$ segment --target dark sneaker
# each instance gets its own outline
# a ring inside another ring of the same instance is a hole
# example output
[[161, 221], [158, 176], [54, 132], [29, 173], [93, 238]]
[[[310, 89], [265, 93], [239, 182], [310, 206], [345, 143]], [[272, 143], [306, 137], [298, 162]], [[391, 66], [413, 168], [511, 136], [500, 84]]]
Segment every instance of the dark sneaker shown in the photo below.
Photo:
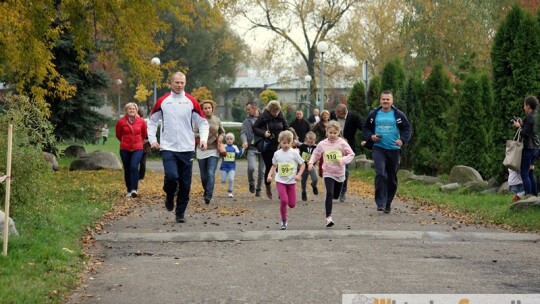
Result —
[[173, 211], [174, 207], [174, 197], [171, 197], [169, 200], [169, 197], [166, 197], [165, 204], [166, 209], [169, 211]]
[[314, 195], [318, 195], [319, 193], [317, 186], [313, 186], [313, 193]]
[[387, 214], [391, 212], [391, 205], [389, 205], [387, 204], [384, 209], [384, 213], [388, 213]]
[[261, 189], [257, 189], [255, 193], [255, 195], [256, 197], [260, 197], [261, 195]]
[[176, 215], [176, 222], [179, 223], [185, 223], [186, 221], [187, 220], [183, 217], [185, 216], [180, 215]]
[[383, 211], [386, 209], [382, 207], [377, 207], [377, 211]]
[[302, 191], [301, 197], [303, 201], [307, 201], [307, 195], [306, 191]]
[[266, 194], [268, 198], [268, 199], [272, 199], [272, 196], [271, 185], [265, 185], [266, 190]]
[[339, 196], [339, 201], [341, 202], [345, 202], [346, 198], [346, 194], [345, 193], [341, 193], [340, 198]]
[[206, 205], [210, 204], [211, 198], [205, 197], [204, 200], [205, 204], [208, 204]]
[[255, 186], [253, 185], [249, 185], [249, 189], [250, 193], [255, 193]]

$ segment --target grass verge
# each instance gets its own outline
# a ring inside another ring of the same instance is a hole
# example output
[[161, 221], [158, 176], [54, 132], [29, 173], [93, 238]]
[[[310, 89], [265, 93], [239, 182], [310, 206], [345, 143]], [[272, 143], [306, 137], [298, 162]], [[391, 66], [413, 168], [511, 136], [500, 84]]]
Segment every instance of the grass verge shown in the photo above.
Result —
[[69, 172], [64, 166], [61, 171], [56, 172], [46, 184], [46, 204], [39, 206], [31, 206], [13, 216], [20, 234], [18, 237], [10, 236], [7, 257], [0, 256], [0, 303], [62, 303], [66, 294], [76, 287], [87, 260], [83, 250], [83, 236], [106, 211], [110, 210], [122, 192], [122, 172], [105, 170], [88, 172], [82, 171]]
[[[509, 205], [512, 195], [451, 192], [441, 192], [439, 185], [427, 185], [416, 181], [406, 180], [400, 176], [397, 196], [402, 199], [421, 207], [425, 209], [431, 209], [452, 217], [461, 219], [467, 222], [487, 226], [495, 226], [515, 231], [521, 231], [540, 232], [540, 212], [539, 208], [520, 211], [513, 211], [509, 209]], [[374, 184], [374, 178], [375, 174], [373, 169], [367, 170], [353, 170], [350, 174], [355, 178], [372, 185]]]

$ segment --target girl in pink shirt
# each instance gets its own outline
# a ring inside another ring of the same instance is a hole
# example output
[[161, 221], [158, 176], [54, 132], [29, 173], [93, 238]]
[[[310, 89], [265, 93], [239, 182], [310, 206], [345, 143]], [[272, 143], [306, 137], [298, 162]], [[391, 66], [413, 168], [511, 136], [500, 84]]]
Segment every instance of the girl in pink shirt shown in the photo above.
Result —
[[327, 138], [318, 143], [308, 163], [308, 169], [313, 171], [313, 164], [323, 156], [324, 160], [322, 167], [323, 171], [323, 177], [326, 190], [325, 206], [326, 212], [326, 227], [332, 227], [334, 224], [332, 217], [332, 200], [339, 198], [345, 177], [346, 164], [349, 164], [353, 159], [355, 155], [348, 143], [343, 138], [339, 137], [340, 131], [340, 124], [336, 121], [328, 121], [326, 128], [326, 132]]

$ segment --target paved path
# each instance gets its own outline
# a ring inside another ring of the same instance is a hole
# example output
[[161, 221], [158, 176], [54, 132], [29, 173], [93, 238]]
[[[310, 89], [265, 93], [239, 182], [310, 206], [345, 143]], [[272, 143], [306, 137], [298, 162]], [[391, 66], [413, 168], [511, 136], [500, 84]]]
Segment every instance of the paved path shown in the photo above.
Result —
[[[104, 232], [96, 237], [97, 245], [91, 252], [94, 258], [103, 262], [96, 272], [86, 275], [83, 286], [70, 298], [69, 303], [340, 303], [343, 293], [458, 293], [462, 294], [507, 293], [540, 293], [540, 235], [516, 233], [465, 225], [443, 216], [417, 210], [414, 206], [397, 201], [391, 214], [376, 212], [372, 199], [349, 197], [346, 203], [335, 202], [333, 214], [337, 225], [332, 229], [325, 229], [323, 197], [310, 194], [307, 202], [298, 202], [298, 207], [289, 211], [289, 230], [279, 231], [279, 207], [277, 201], [254, 197], [247, 189], [245, 162], [240, 162], [234, 199], [226, 198], [226, 188], [217, 182], [213, 203], [209, 206], [199, 203], [203, 198], [193, 194], [185, 224], [175, 224], [173, 213], [167, 212], [161, 203], [141, 206], [129, 215], [107, 226]], [[161, 171], [160, 163], [151, 162], [147, 166]]]

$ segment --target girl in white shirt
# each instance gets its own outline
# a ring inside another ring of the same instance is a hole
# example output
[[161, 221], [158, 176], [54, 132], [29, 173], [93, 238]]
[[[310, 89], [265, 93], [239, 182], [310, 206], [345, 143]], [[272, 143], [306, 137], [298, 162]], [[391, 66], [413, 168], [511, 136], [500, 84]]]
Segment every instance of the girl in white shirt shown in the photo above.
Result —
[[[296, 150], [292, 149], [291, 146], [293, 142], [293, 135], [291, 131], [286, 130], [279, 133], [278, 141], [280, 144], [280, 149], [275, 152], [272, 161], [272, 167], [271, 167], [266, 180], [270, 183], [277, 168], [276, 181], [276, 185], [279, 195], [280, 200], [281, 224], [280, 230], [284, 230], [287, 229], [287, 206], [293, 209], [296, 205], [296, 182], [300, 180], [305, 167], [304, 161]], [[299, 165], [301, 169], [297, 169]]]

